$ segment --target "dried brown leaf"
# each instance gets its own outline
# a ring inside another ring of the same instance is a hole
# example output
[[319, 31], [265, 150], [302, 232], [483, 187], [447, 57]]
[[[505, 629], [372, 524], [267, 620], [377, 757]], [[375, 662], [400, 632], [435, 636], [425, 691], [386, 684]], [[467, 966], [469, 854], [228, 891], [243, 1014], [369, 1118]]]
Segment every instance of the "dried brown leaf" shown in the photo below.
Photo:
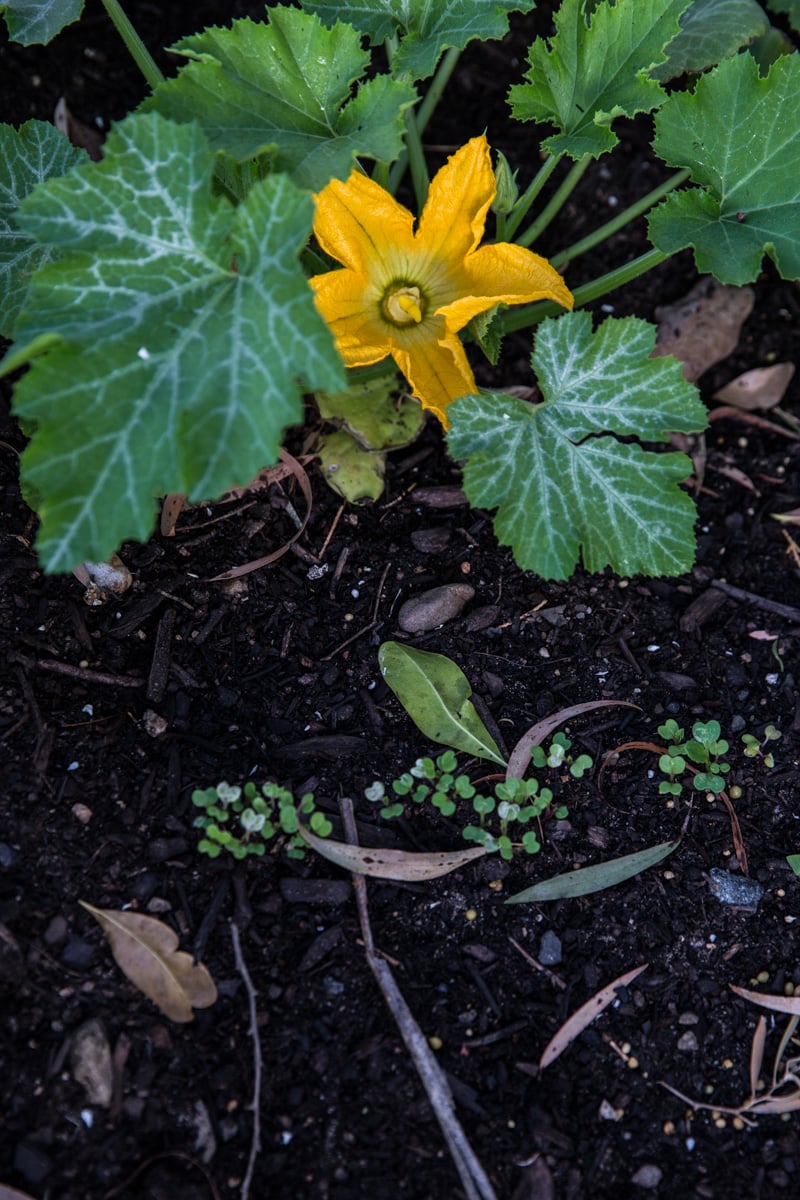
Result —
[[771, 409], [780, 403], [794, 374], [795, 368], [791, 362], [786, 362], [750, 370], [738, 376], [713, 394], [713, 399], [746, 411]]
[[672, 355], [684, 364], [684, 377], [693, 382], [715, 363], [727, 357], [737, 346], [742, 325], [753, 309], [754, 295], [752, 288], [723, 285], [706, 276], [684, 297], [673, 305], [657, 308], [655, 314], [659, 323], [655, 355]]
[[485, 855], [487, 851], [482, 847], [474, 847], [452, 852], [408, 852], [382, 848], [363, 847], [319, 837], [309, 830], [300, 826], [301, 835], [311, 848], [323, 857], [341, 867], [357, 874], [403, 881], [418, 881], [436, 878], [449, 873]]
[[646, 969], [649, 963], [645, 963], [622, 975], [597, 993], [568, 1018], [547, 1045], [541, 1056], [539, 1067], [543, 1069], [553, 1063], [579, 1034], [610, 1004], [617, 999], [617, 989], [629, 985]]
[[772, 517], [783, 524], [800, 525], [800, 508], [799, 508], [783, 513], [776, 513], [770, 514]]
[[731, 983], [729, 986], [736, 994], [745, 999], [769, 1010], [787, 1013], [793, 1015], [800, 1015], [800, 996], [792, 996], [765, 994], [740, 987]]
[[639, 707], [628, 702], [613, 700], [606, 700], [583, 703], [564, 708], [537, 722], [524, 733], [512, 751], [507, 764], [506, 779], [522, 779], [530, 765], [531, 751], [556, 729], [570, 719], [604, 707], [616, 706]]
[[132, 983], [160, 1008], [167, 1017], [176, 1022], [183, 1023], [193, 1020], [192, 1009], [210, 1007], [216, 1000], [218, 992], [206, 966], [194, 963], [191, 955], [178, 949], [178, 937], [170, 927], [155, 919], [140, 913], [100, 909], [80, 900], [80, 904], [98, 921], [108, 938], [116, 962]]
[[751, 1095], [755, 1098], [763, 1060], [766, 1038], [767, 1023], [765, 1017], [761, 1014], [754, 1032], [751, 1050], [750, 1065], [750, 1083]]

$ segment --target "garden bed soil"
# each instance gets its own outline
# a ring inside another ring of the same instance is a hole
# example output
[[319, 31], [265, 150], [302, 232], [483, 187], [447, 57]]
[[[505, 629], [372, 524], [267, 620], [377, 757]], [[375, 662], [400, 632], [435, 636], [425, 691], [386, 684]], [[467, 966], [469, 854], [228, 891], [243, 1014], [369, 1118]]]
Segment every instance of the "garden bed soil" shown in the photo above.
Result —
[[[32, 545], [36, 521], [19, 494], [16, 457], [25, 442], [4, 405], [0, 433], [3, 517], [0, 604], [0, 812], [0, 1182], [45, 1200], [100, 1200], [113, 1196], [194, 1200], [239, 1196], [253, 1136], [254, 1054], [246, 989], [234, 955], [229, 922], [235, 921], [255, 989], [262, 1061], [261, 1144], [250, 1195], [278, 1200], [446, 1200], [464, 1195], [419, 1078], [366, 962], [349, 876], [314, 856], [294, 862], [280, 849], [239, 866], [197, 854], [192, 788], [268, 777], [315, 796], [338, 825], [338, 797], [353, 796], [360, 838], [418, 849], [457, 849], [458, 823], [422, 814], [382, 828], [362, 791], [376, 778], [390, 780], [430, 750], [378, 673], [378, 644], [397, 637], [400, 603], [429, 587], [468, 580], [476, 596], [460, 618], [409, 642], [452, 657], [466, 672], [492, 726], [510, 750], [529, 724], [566, 706], [604, 698], [635, 703], [569, 724], [574, 743], [599, 760], [621, 742], [652, 741], [663, 719], [718, 721], [732, 742], [737, 811], [752, 877], [766, 889], [756, 911], [723, 905], [709, 883], [712, 868], [737, 870], [729, 812], [697, 794], [681, 846], [666, 862], [606, 892], [572, 900], [507, 907], [504, 898], [539, 879], [676, 838], [688, 809], [658, 794], [654, 754], [631, 750], [609, 766], [602, 779], [563, 786], [568, 820], [547, 825], [543, 852], [507, 865], [494, 856], [432, 883], [368, 883], [373, 936], [450, 1082], [464, 1129], [501, 1199], [532, 1200], [681, 1195], [700, 1199], [792, 1197], [800, 1187], [798, 1117], [765, 1116], [752, 1128], [690, 1108], [658, 1083], [721, 1106], [747, 1096], [750, 1045], [759, 1012], [728, 986], [800, 987], [797, 928], [800, 888], [784, 857], [799, 851], [797, 618], [770, 610], [769, 602], [800, 605], [798, 559], [774, 514], [798, 507], [800, 465], [797, 442], [738, 420], [714, 422], [699, 507], [697, 567], [681, 579], [620, 579], [606, 572], [552, 584], [520, 570], [494, 538], [489, 514], [435, 504], [461, 481], [433, 421], [415, 444], [390, 456], [385, 496], [373, 506], [343, 509], [312, 468], [314, 504], [304, 536], [274, 565], [225, 584], [210, 577], [274, 550], [294, 532], [287, 503], [304, 507], [290, 481], [182, 515], [175, 535], [121, 548], [135, 581], [124, 597], [88, 607], [76, 578], [42, 576]], [[48, 118], [59, 94], [87, 126], [122, 117], [143, 92], [98, 4], [88, 4], [86, 20], [45, 48], [2, 47], [6, 119]], [[81, 900], [158, 915], [211, 970], [220, 998], [188, 1025], [171, 1024], [122, 975]], [[427, 141], [441, 157], [484, 129], [528, 180], [536, 154], [527, 128], [507, 120], [503, 96], [520, 71], [531, 29], [548, 30], [547, 12], [516, 19], [505, 43], [467, 50]], [[538, 250], [566, 245], [656, 183], [665, 169], [647, 157], [647, 119], [621, 123], [622, 146], [583, 183]], [[800, 358], [800, 291], [765, 269], [736, 353], [700, 380], [703, 396], [747, 368]], [[69, 1067], [75, 1030], [97, 1017], [115, 1051], [112, 1103], [93, 1106]], [[127, 6], [152, 48], [258, 5], [160, 5], [140, 2]], [[652, 315], [697, 282], [690, 255], [682, 255], [604, 302], [617, 314]], [[646, 962], [647, 969], [549, 1068], [537, 1069], [542, 1049], [569, 1014], [618, 976]], [[572, 287], [645, 249], [639, 225], [570, 269]], [[513, 337], [495, 374], [479, 369], [481, 383], [529, 384], [530, 339]], [[738, 753], [739, 734], [773, 723], [783, 731], [771, 772]], [[721, 581], [752, 595], [744, 601], [714, 587]], [[784, 404], [798, 412], [797, 381]]]

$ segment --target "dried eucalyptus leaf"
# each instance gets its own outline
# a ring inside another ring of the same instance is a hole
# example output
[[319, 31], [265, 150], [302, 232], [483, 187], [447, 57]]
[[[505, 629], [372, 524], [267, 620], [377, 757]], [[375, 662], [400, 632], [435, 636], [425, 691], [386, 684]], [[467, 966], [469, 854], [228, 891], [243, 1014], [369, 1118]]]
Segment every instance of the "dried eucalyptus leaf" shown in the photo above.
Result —
[[140, 913], [99, 909], [81, 900], [80, 904], [98, 921], [108, 938], [115, 961], [132, 983], [160, 1008], [169, 1019], [182, 1024], [193, 1020], [192, 1009], [210, 1007], [217, 999], [217, 989], [206, 967], [194, 962], [191, 955], [178, 949], [178, 937], [170, 927], [155, 919]]

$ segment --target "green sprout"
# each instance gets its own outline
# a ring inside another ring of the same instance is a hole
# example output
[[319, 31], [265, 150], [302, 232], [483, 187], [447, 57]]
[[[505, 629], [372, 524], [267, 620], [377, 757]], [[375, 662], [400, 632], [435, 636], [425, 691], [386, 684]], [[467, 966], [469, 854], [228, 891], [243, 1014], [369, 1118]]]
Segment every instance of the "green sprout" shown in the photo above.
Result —
[[[460, 807], [470, 809], [479, 822], [464, 824], [461, 836], [510, 861], [516, 846], [533, 855], [542, 848], [538, 833], [528, 827], [552, 809], [553, 791], [534, 777], [526, 780], [511, 778], [496, 783], [493, 794], [485, 794], [478, 791], [466, 774], [457, 774], [457, 757], [450, 749], [435, 759], [424, 757], [417, 760], [410, 770], [391, 782], [389, 788], [397, 800], [383, 804], [379, 811], [383, 819], [392, 819], [403, 815], [407, 803], [420, 805], [427, 801], [444, 817], [453, 817]], [[579, 779], [593, 763], [589, 755], [582, 755], [573, 761], [568, 753], [571, 742], [558, 733], [547, 750], [535, 746], [532, 760], [535, 766], [557, 769], [567, 765], [572, 776]], [[387, 801], [387, 790], [383, 783], [376, 780], [365, 791], [366, 798], [374, 804]], [[560, 805], [553, 813], [558, 820], [566, 817], [568, 809]]]
[[297, 803], [291, 792], [273, 783], [264, 783], [259, 790], [252, 781], [245, 784], [244, 789], [223, 781], [213, 788], [192, 791], [192, 803], [204, 811], [194, 819], [193, 825], [204, 832], [197, 849], [209, 857], [217, 859], [224, 849], [239, 861], [251, 856], [263, 856], [268, 842], [281, 833], [287, 837], [287, 856], [300, 860], [305, 854], [305, 843], [299, 831], [300, 816], [306, 820], [310, 829], [320, 837], [327, 837], [333, 828], [323, 813], [316, 809], [313, 793], [305, 793]]
[[[683, 786], [681, 779], [687, 768], [687, 760], [700, 768], [693, 774], [692, 785], [695, 790], [717, 794], [725, 789], [725, 776], [730, 772], [730, 765], [724, 757], [730, 749], [728, 741], [721, 737], [721, 727], [718, 721], [696, 722], [692, 728], [692, 737], [686, 740], [684, 731], [673, 718], [658, 727], [658, 732], [668, 743], [667, 752], [659, 758], [659, 769], [667, 777], [659, 783], [659, 794], [678, 796]], [[746, 757], [759, 757], [768, 768], [774, 765], [773, 754], [764, 752], [769, 742], [778, 740], [782, 736], [774, 726], [768, 725], [761, 740], [750, 734], [741, 735]]]
[[765, 750], [770, 742], [779, 740], [782, 736], [780, 732], [775, 726], [770, 724], [765, 727], [761, 741], [752, 734], [743, 734], [741, 739], [744, 745], [744, 753], [746, 757], [755, 758], [760, 758], [764, 766], [770, 768], [774, 767], [774, 757], [772, 753]]

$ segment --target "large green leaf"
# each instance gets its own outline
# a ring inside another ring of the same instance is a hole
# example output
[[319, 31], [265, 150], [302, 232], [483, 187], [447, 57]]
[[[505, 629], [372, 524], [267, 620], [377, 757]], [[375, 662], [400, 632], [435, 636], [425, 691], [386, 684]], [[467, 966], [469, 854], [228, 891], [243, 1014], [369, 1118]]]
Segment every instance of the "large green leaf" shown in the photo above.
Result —
[[800, 0], [767, 0], [767, 7], [774, 12], [786, 14], [794, 30], [800, 32]]
[[697, 187], [673, 194], [649, 215], [649, 233], [654, 245], [669, 255], [692, 245], [698, 269], [728, 284], [741, 285], [757, 279], [765, 253], [773, 260], [784, 278], [800, 278], [800, 54], [782, 56], [772, 66], [767, 78], [760, 77], [756, 61], [747, 53], [725, 61], [698, 82], [695, 94], [673, 93], [657, 117], [654, 145], [658, 154], [673, 166], [689, 167]]
[[653, 77], [663, 82], [686, 72], [700, 72], [735, 53], [750, 41], [766, 33], [769, 27], [769, 21], [758, 0], [695, 0], [682, 16], [680, 32], [667, 49], [667, 61], [651, 71]]
[[398, 50], [392, 61], [392, 70], [396, 75], [406, 72], [415, 80], [425, 79], [432, 74], [443, 51], [448, 48], [463, 49], [472, 39], [489, 40], [503, 38], [508, 30], [508, 13], [513, 12], [528, 12], [534, 8], [536, 0], [342, 0], [301, 0], [303, 9], [319, 14], [329, 25], [338, 20], [347, 22], [376, 44], [399, 34], [401, 39]]
[[17, 335], [25, 340], [13, 357], [18, 364], [33, 354], [42, 335], [55, 332], [64, 340], [54, 351], [36, 360], [17, 388], [15, 410], [37, 430], [23, 457], [23, 473], [42, 517], [39, 547], [47, 569], [66, 571], [85, 558], [102, 561], [124, 538], [146, 538], [153, 524], [155, 496], [182, 492], [199, 501], [246, 482], [277, 457], [283, 428], [303, 417], [297, 378], [312, 388], [340, 389], [345, 374], [296, 257], [312, 226], [313, 201], [281, 174], [255, 184], [239, 208], [212, 193], [214, 159], [198, 127], [175, 125], [154, 114], [131, 117], [111, 131], [102, 163], [89, 163], [38, 187], [24, 203], [18, 220], [26, 231], [63, 254], [33, 277], [30, 308], [18, 321]]
[[25, 301], [31, 274], [52, 257], [51, 249], [39, 245], [16, 225], [15, 214], [20, 204], [36, 185], [51, 177], [61, 175], [86, 156], [70, 145], [65, 136], [48, 123], [30, 120], [18, 130], [9, 125], [0, 125], [0, 334], [10, 339], [16, 318]]
[[0, 3], [0, 11], [4, 14], [10, 39], [25, 45], [48, 42], [60, 32], [63, 27], [77, 20], [82, 13], [84, 0], [8, 0], [8, 3]]
[[650, 111], [662, 104], [666, 93], [647, 72], [664, 59], [664, 48], [679, 31], [679, 18], [692, 0], [618, 0], [614, 5], [605, 0], [587, 17], [584, 0], [564, 0], [554, 17], [557, 32], [549, 42], [538, 38], [529, 49], [527, 83], [513, 86], [509, 95], [513, 116], [520, 120], [553, 123], [560, 131], [542, 144], [551, 154], [566, 153], [577, 160], [587, 154], [596, 157], [613, 149], [618, 139], [609, 126], [615, 117]]
[[634, 441], [619, 441], [618, 437], [663, 441], [669, 431], [694, 431], [706, 426], [706, 413], [693, 385], [683, 379], [681, 366], [674, 358], [652, 357], [656, 328], [637, 318], [608, 319], [593, 333], [590, 313], [577, 312], [541, 322], [532, 359], [543, 399], [537, 406], [503, 394], [474, 395], [457, 400], [447, 409], [452, 425], [447, 439], [454, 458], [465, 459], [464, 488], [472, 505], [497, 509], [494, 528], [501, 543], [511, 546], [519, 566], [546, 578], [567, 578], [582, 555], [587, 570], [598, 571], [609, 565], [619, 574], [679, 574], [691, 566], [694, 548], [694, 505], [677, 484], [692, 471], [684, 454], [651, 452]]
[[272, 169], [286, 172], [300, 186], [320, 190], [332, 177], [347, 178], [357, 156], [392, 162], [402, 152], [403, 110], [417, 99], [412, 85], [382, 75], [362, 84], [352, 96], [353, 83], [362, 77], [370, 60], [357, 31], [340, 22], [329, 31], [316, 16], [280, 6], [270, 10], [269, 24], [240, 19], [228, 29], [212, 28], [180, 41], [173, 49], [190, 59], [175, 78], [163, 82], [141, 106], [181, 122], [199, 121], [213, 148], [243, 159], [268, 149], [273, 150]]
[[467, 678], [455, 662], [445, 656], [413, 648], [390, 640], [382, 644], [379, 650], [378, 661], [383, 678], [422, 733], [431, 740], [505, 766], [505, 762], [496, 743], [489, 733], [471, 701], [472, 688]]

